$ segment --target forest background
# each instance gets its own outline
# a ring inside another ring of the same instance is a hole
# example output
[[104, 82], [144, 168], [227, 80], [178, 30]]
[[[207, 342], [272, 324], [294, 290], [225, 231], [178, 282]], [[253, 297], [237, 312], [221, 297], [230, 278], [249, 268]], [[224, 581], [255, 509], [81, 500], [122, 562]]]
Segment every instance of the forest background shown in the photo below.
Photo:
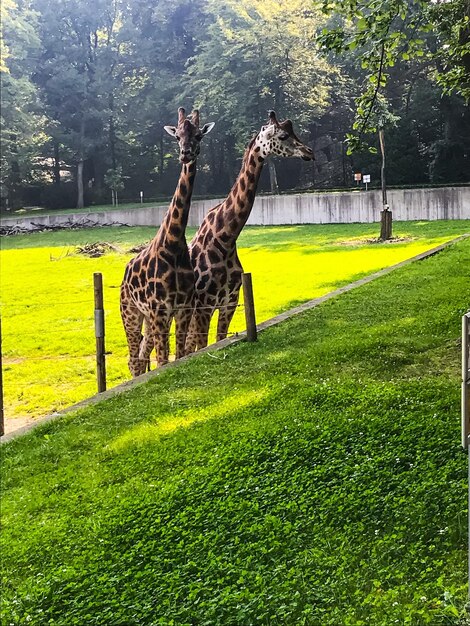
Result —
[[356, 171], [368, 172], [377, 183], [381, 180], [377, 128], [384, 128], [387, 148], [387, 178], [390, 185], [458, 184], [470, 181], [470, 110], [468, 105], [470, 64], [470, 1], [335, 0], [107, 0], [2, 0], [1, 78], [2, 82], [1, 178], [0, 189], [2, 210], [23, 206], [43, 206], [54, 209], [110, 202], [112, 188], [125, 200], [162, 199], [172, 194], [179, 169], [176, 147], [162, 129], [165, 124], [175, 124], [177, 107], [200, 108], [202, 122], [215, 121], [216, 127], [201, 150], [196, 195], [225, 195], [237, 173], [245, 144], [267, 119], [267, 109], [275, 109], [280, 118], [291, 117], [299, 135], [315, 150], [315, 163], [273, 160], [260, 181], [260, 191], [307, 190], [352, 187]]

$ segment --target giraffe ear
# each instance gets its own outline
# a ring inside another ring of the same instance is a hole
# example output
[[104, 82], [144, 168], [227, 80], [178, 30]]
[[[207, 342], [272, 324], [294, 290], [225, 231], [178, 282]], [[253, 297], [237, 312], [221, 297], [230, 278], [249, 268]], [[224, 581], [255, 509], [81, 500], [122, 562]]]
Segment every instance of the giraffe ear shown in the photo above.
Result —
[[164, 130], [170, 135], [174, 137], [176, 137], [177, 128], [173, 126], [163, 126]]
[[265, 139], [272, 139], [276, 133], [278, 127], [273, 124], [269, 124], [269, 125], [265, 127], [264, 134]]
[[205, 124], [201, 130], [202, 135], [208, 134], [213, 128], [216, 125], [214, 124], [216, 123], [213, 122]]

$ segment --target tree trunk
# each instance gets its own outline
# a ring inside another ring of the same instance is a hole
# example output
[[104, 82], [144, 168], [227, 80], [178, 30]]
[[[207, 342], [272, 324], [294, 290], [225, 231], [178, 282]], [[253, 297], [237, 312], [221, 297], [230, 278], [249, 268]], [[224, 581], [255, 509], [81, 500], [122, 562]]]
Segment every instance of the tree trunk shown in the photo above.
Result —
[[269, 159], [268, 164], [271, 189], [271, 193], [275, 194], [279, 194], [279, 190], [276, 171], [275, 164], [271, 159]]
[[84, 148], [85, 126], [85, 121], [83, 117], [82, 118], [80, 126], [79, 149], [77, 169], [77, 209], [82, 209], [84, 206], [84, 187], [83, 180], [84, 158]]
[[346, 156], [345, 143], [343, 139], [341, 142], [341, 149], [342, 167], [343, 185], [344, 187], [351, 186], [348, 183], [346, 173]]
[[385, 175], [385, 145], [384, 132], [383, 128], [379, 128], [379, 139], [382, 157], [381, 174], [382, 201], [381, 222], [381, 227], [380, 240], [389, 240], [392, 236], [392, 215], [387, 200], [387, 193]]
[[77, 209], [82, 209], [84, 206], [84, 195], [83, 174], [84, 162], [82, 158], [78, 163], [77, 168]]
[[112, 90], [108, 97], [108, 104], [110, 112], [109, 123], [109, 138], [110, 152], [112, 168], [114, 171], [116, 168], [116, 153], [115, 148], [116, 138], [115, 131], [114, 108], [114, 96]]
[[164, 156], [164, 149], [163, 132], [161, 132], [160, 135], [159, 147], [160, 165], [160, 173], [159, 171], [160, 176], [163, 176], [164, 172], [165, 165]]
[[60, 185], [61, 181], [60, 174], [60, 158], [59, 145], [56, 143], [54, 143], [54, 155], [53, 160], [54, 158], [53, 169], [53, 176], [54, 184], [56, 185]]

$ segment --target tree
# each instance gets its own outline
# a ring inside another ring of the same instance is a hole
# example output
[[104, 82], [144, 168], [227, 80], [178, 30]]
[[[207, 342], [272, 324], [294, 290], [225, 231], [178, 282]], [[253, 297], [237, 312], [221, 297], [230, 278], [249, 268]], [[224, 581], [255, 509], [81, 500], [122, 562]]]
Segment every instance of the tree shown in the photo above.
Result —
[[37, 33], [37, 17], [34, 12], [24, 7], [20, 9], [15, 0], [5, 0], [0, 4], [2, 27], [0, 72], [1, 86], [1, 177], [0, 181], [1, 195], [6, 204], [19, 202], [19, 189], [23, 180], [32, 182], [39, 171], [39, 165], [35, 159], [38, 149], [47, 139], [44, 129], [45, 121], [43, 110], [37, 91], [31, 80], [34, 64], [34, 60], [40, 45]]
[[[311, 124], [327, 107], [333, 85], [338, 78], [338, 71], [312, 50], [321, 17], [306, 0], [231, 0], [221, 3], [216, 0], [209, 0], [206, 9], [214, 17], [205, 31], [205, 36], [189, 65], [186, 89], [198, 94], [201, 105], [216, 116], [225, 133], [225, 148], [232, 146], [238, 154], [243, 150], [249, 136], [246, 129], [258, 129], [261, 120], [265, 120], [268, 109], [275, 109], [284, 117], [292, 117], [301, 132], [311, 132]], [[276, 177], [271, 169], [271, 181], [275, 188]]]
[[370, 121], [377, 95], [385, 88], [390, 76], [390, 70], [396, 63], [417, 60], [432, 67], [435, 78], [445, 94], [457, 93], [468, 102], [470, 96], [470, 0], [453, 0], [430, 2], [422, 0], [351, 0], [346, 3], [336, 0], [323, 0], [323, 10], [326, 15], [333, 16], [330, 24], [318, 38], [325, 51], [341, 54], [356, 50], [361, 53], [361, 66], [366, 75], [361, 94], [356, 100], [356, 119], [353, 126], [353, 132], [349, 136], [349, 147], [350, 153], [364, 146], [362, 139], [364, 134], [373, 130]]
[[109, 95], [112, 90], [112, 80], [110, 46], [116, 21], [116, 5], [114, 0], [97, 0], [92, 4], [84, 0], [77, 0], [73, 3], [51, 3], [46, 0], [35, 0], [35, 7], [40, 15], [39, 25], [42, 44], [42, 53], [36, 68], [35, 81], [40, 89], [47, 107], [48, 115], [51, 120], [50, 131], [57, 149], [61, 147], [76, 166], [77, 208], [84, 206], [84, 166], [96, 147], [103, 143], [106, 121], [109, 117]]

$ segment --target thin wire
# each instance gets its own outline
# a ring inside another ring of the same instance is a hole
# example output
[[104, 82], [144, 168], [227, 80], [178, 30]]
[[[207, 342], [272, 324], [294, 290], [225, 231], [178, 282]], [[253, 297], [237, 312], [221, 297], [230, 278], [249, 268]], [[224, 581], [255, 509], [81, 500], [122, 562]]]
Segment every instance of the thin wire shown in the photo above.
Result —
[[[245, 304], [239, 304], [235, 305], [205, 306], [189, 307], [176, 306], [171, 311], [190, 310], [192, 311], [197, 310], [203, 310], [208, 309], [213, 311], [228, 308], [244, 308]], [[47, 305], [36, 303], [31, 304], [21, 303], [15, 303], [11, 308], [23, 307], [30, 308], [48, 308], [57, 307], [57, 303], [45, 304]], [[93, 301], [89, 298], [88, 300], [68, 301], [61, 301], [60, 305], [71, 304], [80, 304], [87, 303], [93, 305]], [[0, 308], [10, 307], [10, 304], [6, 303], [0, 303]]]
[[[14, 309], [18, 307], [35, 308], [48, 308], [57, 307], [57, 303], [45, 304], [34, 303], [30, 304], [24, 303], [16, 303], [12, 304], [8, 303], [0, 303], [0, 307], [5, 308], [10, 308]], [[66, 301], [60, 301], [60, 305], [79, 304], [87, 303], [93, 306], [93, 299], [86, 299], [88, 300]]]

